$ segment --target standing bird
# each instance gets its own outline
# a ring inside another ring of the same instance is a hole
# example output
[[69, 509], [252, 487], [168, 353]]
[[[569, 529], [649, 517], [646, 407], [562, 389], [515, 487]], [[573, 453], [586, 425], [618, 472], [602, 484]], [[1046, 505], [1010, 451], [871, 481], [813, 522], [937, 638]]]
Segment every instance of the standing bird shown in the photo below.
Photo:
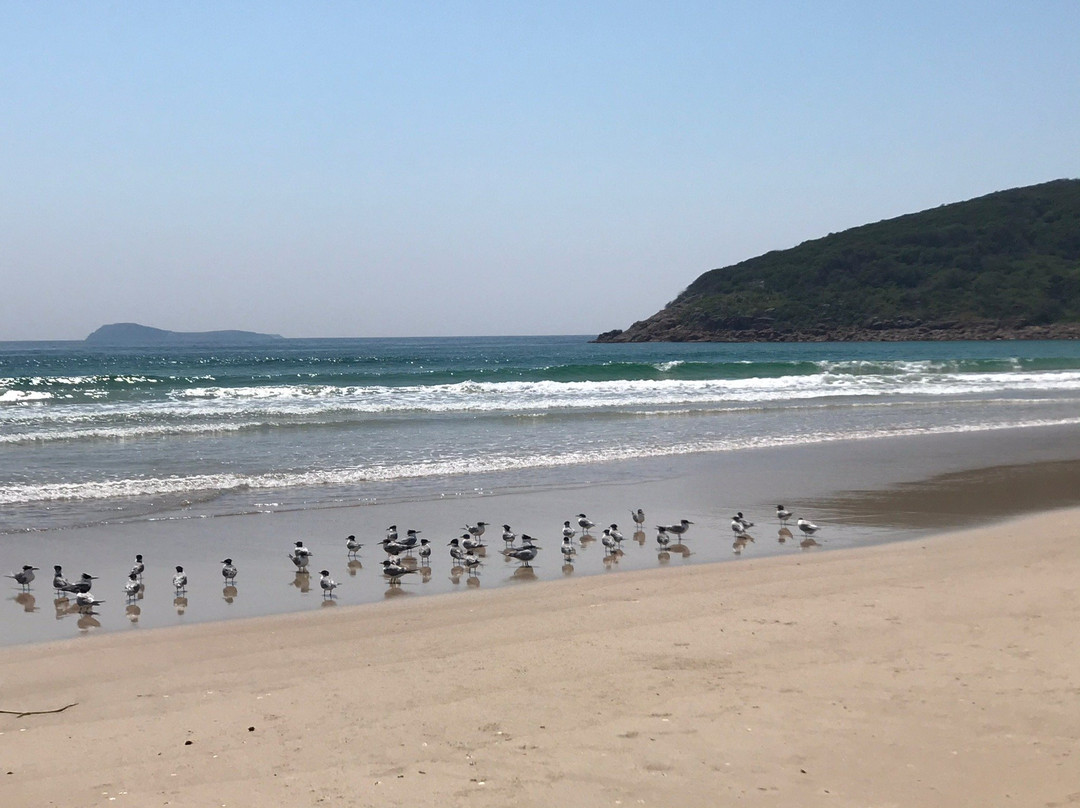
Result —
[[145, 569], [142, 554], [137, 554], [135, 563], [130, 572], [134, 574], [141, 580]]
[[405, 575], [416, 572], [416, 570], [404, 567], [398, 562], [391, 559], [387, 559], [382, 562], [384, 575], [390, 579], [391, 584], [399, 584], [401, 578]]
[[29, 591], [31, 582], [35, 579], [34, 572], [40, 569], [30, 565], [23, 565], [22, 570], [6, 575], [17, 582], [25, 591]]
[[793, 514], [789, 511], [785, 509], [783, 505], [777, 505], [776, 516], [782, 525], [786, 524]]
[[62, 574], [62, 569], [61, 565], [54, 565], [54, 571], [53, 586], [57, 595], [58, 596], [65, 593], [74, 591], [73, 586], [69, 580]]
[[450, 555], [453, 561], [460, 562], [463, 560], [465, 554], [461, 547], [460, 539], [454, 538], [447, 544], [450, 548]]
[[324, 598], [334, 598], [333, 591], [336, 587], [337, 583], [333, 581], [328, 570], [322, 570], [320, 573], [320, 586], [323, 592]]
[[576, 554], [576, 549], [573, 545], [569, 537], [564, 537], [561, 547], [561, 551], [566, 562], [570, 563]]
[[743, 535], [746, 531], [746, 524], [737, 516], [733, 516], [730, 527], [736, 537]]
[[460, 544], [468, 553], [478, 549], [486, 547], [481, 540], [478, 535], [467, 533], [462, 535]]
[[418, 555], [426, 567], [428, 563], [432, 552], [429, 539], [420, 539], [420, 546], [418, 550]]
[[478, 521], [475, 526], [466, 526], [466, 529], [471, 536], [478, 538], [484, 534], [487, 524], [486, 522]]
[[820, 529], [820, 527], [800, 517], [797, 521], [797, 526], [804, 535], [811, 536]]
[[664, 526], [664, 530], [677, 536], [680, 537], [688, 531], [689, 526], [694, 523], [686, 519], [681, 519], [679, 524]]
[[227, 586], [235, 584], [235, 579], [237, 575], [237, 568], [235, 567], [231, 558], [227, 558], [222, 561], [223, 566], [222, 571], [223, 577]]
[[80, 612], [90, 612], [96, 606], [106, 602], [103, 600], [98, 600], [88, 592], [79, 592], [76, 596], [76, 604]]
[[89, 592], [92, 585], [92, 581], [98, 578], [85, 572], [81, 574], [79, 581], [72, 583], [70, 591], [76, 594], [85, 594]]
[[362, 543], [356, 540], [355, 535], [349, 535], [346, 540], [346, 545], [349, 556], [355, 556], [362, 547]]
[[143, 588], [142, 584], [138, 579], [138, 574], [133, 571], [128, 575], [128, 580], [124, 586], [125, 592], [129, 601], [133, 601], [137, 599]]
[[564, 540], [572, 540], [575, 535], [577, 531], [573, 529], [569, 520], [565, 520], [563, 526], [562, 533]]
[[521, 562], [526, 566], [529, 566], [531, 561], [535, 558], [540, 548], [531, 542], [520, 547], [507, 549], [502, 552], [507, 558], [513, 558]]
[[517, 538], [516, 534], [511, 529], [510, 525], [504, 523], [503, 528], [502, 538], [507, 547], [511, 546]]
[[577, 523], [582, 529], [584, 533], [588, 533], [593, 526], [596, 524], [587, 518], [586, 514], [582, 513], [577, 515]]
[[177, 594], [178, 595], [186, 591], [187, 581], [188, 581], [187, 576], [182, 566], [178, 565], [175, 568], [175, 573], [172, 580], [173, 580], [174, 589]]
[[635, 525], [635, 529], [638, 530], [642, 529], [644, 523], [646, 518], [643, 509], [639, 508], [635, 511], [631, 510], [631, 515]]
[[463, 565], [467, 568], [469, 575], [474, 575], [477, 569], [481, 564], [480, 558], [471, 552], [467, 552], [462, 560]]
[[754, 523], [750, 521], [745, 518], [742, 512], [738, 512], [735, 518], [741, 523], [744, 529], [748, 529], [754, 526]]
[[661, 550], [665, 550], [669, 547], [671, 540], [670, 536], [668, 534], [668, 530], [663, 526], [657, 526], [658, 533], [656, 539], [657, 543]]
[[290, 552], [289, 557], [293, 562], [299, 572], [306, 572], [309, 560], [313, 555], [302, 541], [296, 541], [294, 549]]

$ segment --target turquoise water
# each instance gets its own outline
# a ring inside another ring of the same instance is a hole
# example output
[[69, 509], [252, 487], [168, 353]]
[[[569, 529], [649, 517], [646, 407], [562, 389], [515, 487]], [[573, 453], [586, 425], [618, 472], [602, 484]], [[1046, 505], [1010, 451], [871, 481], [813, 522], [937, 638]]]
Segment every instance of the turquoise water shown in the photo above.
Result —
[[455, 495], [474, 490], [479, 473], [487, 490], [556, 483], [571, 469], [593, 463], [613, 480], [633, 479], [631, 459], [839, 440], [1080, 423], [1080, 344], [1069, 342], [593, 345], [584, 337], [290, 340], [265, 348], [108, 350], [77, 343], [0, 343], [0, 534], [144, 519], [302, 509]]

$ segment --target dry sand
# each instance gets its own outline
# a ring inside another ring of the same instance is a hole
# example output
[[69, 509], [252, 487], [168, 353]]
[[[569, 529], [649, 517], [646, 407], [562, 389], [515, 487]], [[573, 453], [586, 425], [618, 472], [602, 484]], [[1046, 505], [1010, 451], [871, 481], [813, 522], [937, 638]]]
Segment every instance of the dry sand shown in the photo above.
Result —
[[0, 806], [140, 805], [621, 806], [1063, 806], [1080, 802], [1080, 511], [1056, 511], [987, 528], [874, 547], [575, 579], [270, 618], [90, 637], [60, 643], [4, 649], [0, 670], [0, 710], [31, 711], [75, 705], [56, 715], [0, 715]]

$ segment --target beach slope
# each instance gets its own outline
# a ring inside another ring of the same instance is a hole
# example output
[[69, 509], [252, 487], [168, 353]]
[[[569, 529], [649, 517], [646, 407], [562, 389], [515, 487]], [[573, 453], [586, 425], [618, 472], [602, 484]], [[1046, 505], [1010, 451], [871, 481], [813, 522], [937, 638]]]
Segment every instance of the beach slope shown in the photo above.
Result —
[[1080, 607], [1080, 513], [1059, 511], [983, 529], [877, 547], [592, 577], [427, 598], [394, 597], [373, 606], [322, 609], [319, 613], [106, 635], [6, 650], [0, 663], [0, 710], [39, 711], [75, 705], [54, 714], [0, 715], [0, 805], [103, 805], [658, 806], [773, 805], [848, 806], [1066, 805], [1080, 803], [1080, 674], [1075, 643]]

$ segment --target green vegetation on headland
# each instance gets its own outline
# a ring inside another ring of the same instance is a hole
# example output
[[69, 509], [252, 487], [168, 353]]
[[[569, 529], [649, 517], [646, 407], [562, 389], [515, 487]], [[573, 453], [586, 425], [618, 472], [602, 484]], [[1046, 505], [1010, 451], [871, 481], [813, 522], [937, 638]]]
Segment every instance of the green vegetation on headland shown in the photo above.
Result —
[[1053, 338], [1080, 338], [1080, 180], [1061, 180], [1007, 191], [859, 227], [704, 273], [662, 311], [625, 329], [602, 333], [597, 342], [682, 341], [780, 341]]
[[233, 330], [198, 332], [175, 332], [132, 323], [119, 323], [102, 326], [85, 338], [85, 342], [94, 345], [113, 347], [203, 346], [209, 345], [222, 346], [238, 346], [259, 345], [282, 340], [282, 336], [253, 332]]

